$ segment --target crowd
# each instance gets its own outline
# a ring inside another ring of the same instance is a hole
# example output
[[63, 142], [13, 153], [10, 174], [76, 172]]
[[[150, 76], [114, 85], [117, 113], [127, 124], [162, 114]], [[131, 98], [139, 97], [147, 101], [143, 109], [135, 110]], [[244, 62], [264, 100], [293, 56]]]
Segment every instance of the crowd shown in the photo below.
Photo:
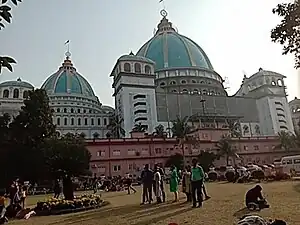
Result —
[[[175, 166], [171, 166], [170, 183], [170, 190], [174, 195], [173, 202], [178, 202], [179, 183], [182, 177], [182, 190], [186, 195], [186, 202], [192, 202], [193, 207], [201, 207], [203, 200], [203, 194], [204, 192], [205, 199], [209, 199], [204, 183], [205, 178], [205, 174], [202, 167], [198, 163], [196, 158], [192, 162], [192, 166], [187, 166], [181, 174]], [[141, 179], [143, 187], [142, 200], [141, 204], [145, 204], [147, 201], [150, 205], [153, 201], [152, 194], [154, 192], [156, 198], [156, 202], [159, 203], [165, 202], [166, 198], [164, 183], [164, 177], [165, 175], [162, 169], [156, 164], [153, 170], [149, 168], [149, 164], [146, 164], [141, 174]]]

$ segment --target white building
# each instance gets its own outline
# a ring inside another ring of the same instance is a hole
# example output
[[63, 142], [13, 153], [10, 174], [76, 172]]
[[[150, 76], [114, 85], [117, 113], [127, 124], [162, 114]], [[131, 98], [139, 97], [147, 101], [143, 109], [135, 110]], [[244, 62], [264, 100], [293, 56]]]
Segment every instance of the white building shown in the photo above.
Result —
[[[249, 78], [245, 77], [240, 88], [234, 96], [228, 96], [223, 84], [224, 80], [214, 69], [208, 57], [200, 46], [189, 38], [180, 34], [173, 28], [172, 23], [168, 21], [166, 11], [162, 10], [162, 18], [153, 37], [144, 44], [138, 51], [136, 55], [132, 54], [119, 58], [111, 74], [114, 78], [115, 104], [117, 111], [124, 119], [124, 128], [128, 137], [134, 124], [141, 122], [147, 127], [149, 133], [153, 132], [155, 124], [163, 124], [166, 128], [171, 126], [171, 122], [178, 116], [182, 118], [186, 116], [191, 117], [196, 115], [201, 119], [211, 119], [215, 117], [223, 117], [226, 121], [233, 120], [240, 123], [240, 130], [243, 136], [275, 135], [281, 131], [290, 131], [294, 130], [285, 90], [284, 81], [285, 76], [274, 72], [261, 69]], [[135, 68], [138, 62], [143, 69], [144, 65], [154, 66], [154, 74], [150, 74]], [[127, 64], [127, 72], [125, 66]]]
[[16, 80], [18, 81], [8, 81], [1, 83], [0, 84], [0, 114], [3, 114], [8, 113], [12, 117], [18, 115], [20, 109], [23, 104], [23, 100], [27, 98], [28, 96], [28, 91], [33, 90], [34, 87], [29, 83], [24, 81], [23, 82], [20, 78]]

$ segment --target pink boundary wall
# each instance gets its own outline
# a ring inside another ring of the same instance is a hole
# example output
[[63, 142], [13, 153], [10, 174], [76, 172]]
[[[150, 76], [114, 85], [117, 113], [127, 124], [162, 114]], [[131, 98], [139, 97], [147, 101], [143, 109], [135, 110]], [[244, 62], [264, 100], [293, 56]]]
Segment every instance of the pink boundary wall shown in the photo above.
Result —
[[[144, 165], [148, 164], [152, 167], [157, 163], [164, 165], [168, 158], [176, 153], [182, 154], [182, 150], [175, 138], [160, 138], [148, 137], [141, 133], [132, 133], [132, 138], [112, 139], [86, 140], [87, 147], [91, 154], [90, 170], [98, 176], [104, 175], [109, 176], [123, 176], [127, 173], [139, 176]], [[257, 137], [235, 138], [232, 139], [232, 146], [237, 149], [237, 152], [241, 159], [238, 163], [236, 160], [230, 159], [230, 164], [239, 163], [247, 164], [251, 162], [259, 164], [270, 164], [274, 162], [274, 160], [288, 154], [282, 150], [273, 149], [279, 144], [279, 140], [277, 136], [268, 137], [264, 136], [262, 137]], [[189, 164], [193, 158], [197, 157], [201, 150], [206, 151], [216, 151], [216, 144], [224, 132], [219, 130], [219, 131], [202, 130], [198, 134], [200, 140], [200, 144], [196, 149], [190, 144], [184, 144], [184, 152], [186, 164]], [[225, 165], [225, 159], [221, 159], [216, 162], [216, 166]]]

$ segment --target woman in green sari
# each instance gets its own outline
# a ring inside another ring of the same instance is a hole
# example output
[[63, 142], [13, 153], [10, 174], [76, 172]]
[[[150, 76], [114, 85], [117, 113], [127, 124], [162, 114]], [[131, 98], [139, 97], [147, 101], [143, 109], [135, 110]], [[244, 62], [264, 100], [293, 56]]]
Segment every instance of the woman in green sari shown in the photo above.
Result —
[[170, 192], [173, 192], [174, 194], [174, 198], [175, 196], [174, 202], [177, 202], [178, 200], [178, 183], [179, 179], [176, 167], [173, 165], [172, 167], [171, 165], [171, 169], [170, 184]]

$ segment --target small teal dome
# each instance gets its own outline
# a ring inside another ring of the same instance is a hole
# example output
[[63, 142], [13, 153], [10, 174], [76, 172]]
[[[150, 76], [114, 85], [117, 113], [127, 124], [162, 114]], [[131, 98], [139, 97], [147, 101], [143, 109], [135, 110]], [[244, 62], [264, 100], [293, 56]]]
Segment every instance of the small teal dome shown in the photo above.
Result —
[[142, 56], [148, 58], [152, 60], [156, 63], [156, 70], [166, 69], [171, 68], [178, 68], [195, 67], [204, 68], [209, 70], [213, 70], [213, 67], [209, 59], [206, 54], [199, 45], [190, 39], [180, 34], [172, 27], [172, 23], [167, 20], [165, 15], [158, 26], [158, 29], [154, 37], [144, 44], [139, 50], [137, 54], [138, 56]]
[[89, 97], [95, 97], [94, 91], [88, 82], [83, 76], [79, 74], [73, 66], [73, 65], [71, 61], [68, 56], [62, 65], [57, 72], [52, 75], [46, 80], [42, 86], [42, 88], [46, 90], [48, 94], [72, 94], [83, 95]]
[[0, 83], [0, 87], [19, 87], [31, 89], [34, 89], [33, 85], [32, 85], [29, 83], [25, 81], [23, 81], [19, 78], [15, 81], [7, 81]]

